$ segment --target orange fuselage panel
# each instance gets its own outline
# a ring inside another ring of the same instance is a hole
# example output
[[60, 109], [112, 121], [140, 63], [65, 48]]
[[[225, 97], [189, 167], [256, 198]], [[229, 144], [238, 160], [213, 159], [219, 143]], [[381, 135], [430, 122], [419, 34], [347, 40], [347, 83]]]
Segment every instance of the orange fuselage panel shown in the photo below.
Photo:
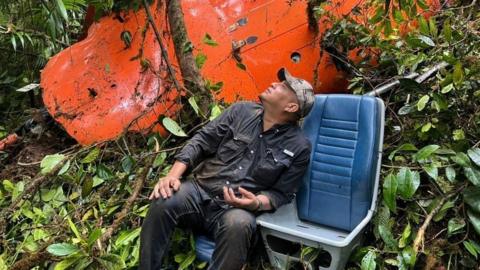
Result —
[[[178, 93], [172, 84], [152, 28], [148, 24], [144, 9], [134, 12], [107, 16], [92, 24], [85, 39], [64, 50], [52, 58], [42, 72], [41, 82], [44, 102], [51, 115], [62, 124], [69, 134], [83, 145], [113, 139], [128, 130], [139, 131], [151, 130], [162, 115], [174, 115], [180, 106], [177, 102]], [[308, 28], [307, 1], [261, 0], [226, 0], [222, 1], [190, 0], [181, 2], [189, 38], [192, 42], [194, 55], [204, 54], [207, 58], [201, 70], [202, 75], [212, 83], [223, 82], [223, 88], [214, 96], [218, 100], [223, 100], [230, 103], [239, 99], [254, 100], [271, 83], [277, 80], [276, 73], [281, 67], [285, 67], [295, 76], [301, 77], [311, 82], [317, 93], [339, 92], [345, 91], [347, 82], [343, 73], [337, 71], [328, 54], [320, 52], [320, 39], [327, 26], [320, 24], [318, 35]], [[182, 82], [175, 55], [164, 6], [153, 3], [150, 9], [168, 51], [169, 59], [175, 70], [177, 79]], [[329, 9], [339, 16], [347, 14], [362, 0], [337, 0], [330, 3]], [[203, 41], [207, 34], [218, 44], [214, 46]], [[245, 43], [234, 56], [232, 46]], [[130, 45], [124, 41], [127, 31], [131, 38]], [[246, 69], [239, 68], [239, 59]]]

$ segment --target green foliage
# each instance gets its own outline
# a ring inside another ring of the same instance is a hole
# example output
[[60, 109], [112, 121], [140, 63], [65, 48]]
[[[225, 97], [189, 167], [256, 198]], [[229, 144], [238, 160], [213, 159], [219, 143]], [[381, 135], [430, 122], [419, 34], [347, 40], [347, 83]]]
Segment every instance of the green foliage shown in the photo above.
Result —
[[211, 46], [218, 46], [218, 44], [207, 32], [202, 40], [204, 44]]
[[376, 255], [374, 251], [370, 250], [363, 258], [361, 264], [361, 269], [364, 270], [375, 270], [376, 268], [376, 263], [375, 261]]
[[46, 174], [50, 173], [53, 169], [65, 159], [65, 156], [61, 154], [57, 154], [53, 155], [48, 155], [43, 158], [41, 162], [40, 167], [42, 168], [41, 172], [42, 174]]
[[[384, 1], [368, 1], [368, 8], [375, 11], [366, 24], [362, 19], [351, 16], [338, 17], [326, 9], [317, 8], [318, 15], [325, 16], [333, 28], [324, 33], [321, 44], [324, 51], [330, 55], [335, 66], [346, 73], [350, 79], [349, 89], [358, 94], [365, 93], [395, 78], [399, 78], [399, 85], [383, 98], [387, 104], [383, 161], [381, 203], [374, 219], [375, 240], [365, 243], [377, 248], [376, 252], [370, 251], [354, 261], [364, 270], [372, 266], [373, 258], [380, 267], [404, 269], [420, 268], [426, 266], [425, 254], [433, 258], [444, 268], [479, 266], [474, 261], [460, 258], [479, 255], [475, 245], [480, 240], [480, 194], [478, 190], [480, 183], [480, 113], [478, 109], [480, 81], [480, 39], [478, 33], [480, 26], [478, 9], [452, 2], [429, 17], [420, 16], [419, 8], [430, 9], [423, 1], [388, 0]], [[402, 77], [415, 72], [421, 74], [443, 61], [449, 65], [422, 82]], [[429, 214], [432, 218], [427, 225], [425, 233], [420, 239], [421, 246], [413, 246], [420, 228]], [[445, 241], [454, 246], [460, 253], [442, 246]], [[354, 61], [349, 58], [353, 53], [358, 57]], [[463, 244], [465, 249], [458, 247], [464, 238]], [[358, 10], [353, 9], [352, 15], [358, 14]], [[452, 199], [441, 200], [445, 195]], [[414, 19], [418, 24], [410, 24]]]
[[164, 117], [166, 118], [163, 118], [162, 122], [165, 128], [170, 132], [176, 136], [182, 137], [186, 137], [187, 135], [183, 130], [178, 124], [177, 122], [176, 122], [172, 119], [168, 117]]
[[48, 252], [56, 256], [66, 256], [76, 252], [80, 250], [75, 246], [71, 244], [65, 243], [57, 243], [59, 244], [54, 244], [50, 245], [47, 249]]
[[[53, 173], [46, 184], [28, 200], [23, 201], [18, 210], [13, 213], [5, 234], [9, 244], [0, 265], [9, 268], [23, 256], [39, 251], [47, 242], [46, 251], [55, 257], [54, 266], [48, 267], [53, 261], [40, 263], [40, 269], [137, 269], [139, 257], [141, 221], [145, 216], [149, 205], [148, 199], [138, 197], [130, 212], [108, 242], [101, 242], [101, 238], [124, 206], [124, 202], [131, 195], [134, 183], [145, 169], [147, 172], [146, 186], [151, 187], [169, 170], [174, 152], [158, 152], [151, 167], [146, 167], [145, 158], [166, 147], [172, 142], [153, 134], [149, 139], [139, 144], [122, 147], [118, 144], [112, 143], [101, 148], [95, 147], [81, 149], [68, 159], [63, 166], [57, 166], [58, 173]], [[171, 264], [176, 265], [182, 269], [205, 268], [206, 264], [198, 261], [194, 251], [193, 238], [190, 233], [178, 230], [175, 233], [169, 257]], [[17, 199], [30, 183], [31, 179], [26, 178], [25, 181], [13, 182], [4, 178], [0, 187], [0, 205], [4, 208]], [[54, 172], [53, 166], [66, 159], [64, 155], [57, 154], [44, 157], [42, 168], [49, 168], [50, 172]], [[150, 140], [157, 143], [149, 144]], [[141, 192], [148, 193], [148, 189]]]
[[[32, 171], [37, 170], [48, 177], [39, 176], [44, 182], [36, 188], [29, 189], [35, 179], [28, 175], [12, 175], [11, 179], [0, 178], [0, 208], [4, 211], [16, 202], [18, 206], [6, 222], [5, 233], [2, 232], [2, 253], [0, 257], [0, 269], [9, 269], [21, 259], [38, 252], [47, 252], [55, 258], [45, 261], [45, 256], [33, 266], [39, 269], [132, 269], [138, 268], [141, 223], [147, 212], [150, 202], [144, 195], [149, 193], [156, 181], [168, 171], [175, 152], [163, 150], [177, 147], [187, 135], [182, 129], [192, 128], [176, 118], [181, 125], [168, 117], [161, 121], [176, 137], [163, 138], [156, 133], [148, 138], [130, 136], [121, 138], [116, 142], [104, 143], [93, 147], [44, 156], [39, 165], [28, 165]], [[18, 114], [31, 106], [30, 97], [35, 101], [41, 99], [37, 90], [27, 94], [13, 91], [27, 83], [38, 82], [40, 71], [51, 56], [75, 42], [82, 33], [84, 16], [88, 5], [94, 5], [97, 18], [111, 12], [142, 8], [141, 1], [119, 0], [52, 0], [44, 1], [23, 0], [19, 1], [3, 1], [0, 5], [0, 52], [3, 69], [0, 74], [0, 139], [19, 126], [28, 117], [28, 113]], [[183, 269], [204, 269], [207, 263], [197, 261], [191, 233], [178, 230], [173, 237], [172, 249], [166, 259], [169, 263]], [[133, 192], [136, 181], [146, 173], [145, 187], [134, 201], [129, 211], [107, 242], [101, 239], [122, 210]], [[193, 96], [188, 101], [198, 116], [206, 120], [208, 115], [202, 115], [196, 100]], [[208, 81], [207, 86], [211, 91], [219, 91], [224, 83]], [[127, 48], [132, 38], [130, 32], [123, 32], [120, 37]], [[218, 104], [212, 104], [212, 116], [217, 117], [223, 108]], [[209, 46], [217, 46], [213, 38], [206, 34], [204, 41]], [[4, 153], [0, 151], [0, 169], [4, 168]], [[206, 59], [206, 55], [197, 61], [201, 68]], [[154, 157], [153, 163], [146, 162], [149, 156]], [[110, 73], [110, 65], [105, 65], [104, 70]], [[18, 200], [22, 194], [26, 200]], [[187, 44], [186, 50], [194, 49]], [[23, 194], [28, 189], [32, 194]], [[24, 142], [29, 143], [29, 137]]]
[[[388, 107], [386, 120], [380, 203], [374, 217], [373, 237], [369, 238], [354, 260], [360, 269], [411, 269], [424, 267], [427, 253], [448, 270], [457, 267], [478, 267], [480, 224], [479, 190], [480, 186], [480, 113], [477, 107], [480, 101], [479, 18], [477, 9], [449, 4], [429, 18], [420, 16], [419, 8], [429, 9], [424, 1], [389, 0], [385, 1], [367, 1], [367, 6], [376, 12], [364, 23], [356, 23], [353, 16], [337, 17], [329, 11], [318, 7], [318, 15], [327, 16], [332, 27], [322, 35], [323, 50], [332, 55], [332, 63], [350, 77], [349, 89], [358, 95], [399, 77], [399, 87], [383, 98]], [[107, 143], [105, 147], [81, 149], [75, 155], [59, 154], [44, 157], [39, 168], [44, 174], [60, 169], [27, 200], [22, 200], [8, 222], [5, 233], [5, 246], [0, 257], [0, 269], [7, 269], [24, 256], [44, 248], [57, 257], [55, 261], [38, 265], [38, 269], [134, 269], [138, 266], [140, 225], [147, 212], [149, 203], [144, 197], [138, 197], [126, 218], [107, 242], [99, 241], [132, 193], [133, 184], [142, 171], [147, 173], [146, 187], [152, 187], [158, 178], [166, 173], [172, 160], [172, 153], [158, 151], [169, 146], [177, 146], [186, 135], [187, 128], [168, 117], [161, 122], [174, 136], [167, 140], [155, 135], [140, 143], [126, 145]], [[141, 8], [140, 1], [115, 0], [54, 0], [44, 1], [23, 0], [0, 2], [0, 55], [4, 71], [0, 72], [0, 87], [5, 93], [0, 96], [1, 121], [0, 139], [18, 125], [25, 114], [18, 116], [14, 113], [28, 107], [30, 96], [13, 90], [28, 83], [38, 82], [40, 70], [52, 55], [74, 42], [82, 33], [83, 18], [88, 4], [95, 6], [97, 18], [105, 13]], [[182, 269], [203, 269], [207, 265], [196, 260], [191, 233], [178, 230], [174, 233], [172, 247], [165, 261]], [[0, 207], [6, 208], [22, 194], [33, 180], [27, 176], [14, 179], [0, 179]], [[422, 83], [401, 76], [414, 72], [421, 73], [443, 61], [450, 65]], [[201, 115], [195, 97], [190, 97], [189, 104], [198, 116], [212, 120], [224, 109], [218, 104], [212, 104], [210, 116]], [[432, 217], [419, 251], [413, 249], [419, 230], [430, 213]], [[206, 81], [207, 88], [215, 92], [222, 90], [223, 83]], [[199, 51], [195, 60], [201, 69], [208, 57]], [[203, 41], [208, 46], [218, 46], [213, 36], [205, 34]], [[307, 262], [316, 252], [312, 249], [304, 248], [301, 253]], [[127, 31], [120, 36], [127, 47], [131, 44], [131, 35]], [[353, 51], [361, 58], [353, 62], [346, 56]], [[152, 165], [145, 163], [146, 156], [156, 156]], [[186, 43], [183, 50], [194, 51], [193, 44]], [[408, 22], [418, 20], [418, 29]], [[237, 62], [237, 68], [245, 70], [246, 66]], [[406, 26], [409, 31], [401, 32], [400, 26]], [[34, 91], [33, 98], [40, 94]], [[61, 168], [55, 167], [63, 161]]]

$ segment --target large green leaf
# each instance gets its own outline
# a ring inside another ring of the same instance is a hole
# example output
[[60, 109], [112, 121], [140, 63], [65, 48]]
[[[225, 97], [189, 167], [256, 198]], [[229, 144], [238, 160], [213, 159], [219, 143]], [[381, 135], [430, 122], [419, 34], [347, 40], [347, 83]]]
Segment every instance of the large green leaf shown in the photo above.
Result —
[[126, 267], [124, 260], [119, 256], [115, 254], [107, 254], [99, 257], [98, 260], [103, 267], [103, 269], [110, 270], [125, 269]]
[[459, 84], [463, 82], [464, 78], [463, 68], [461, 63], [459, 61], [456, 65], [455, 63], [453, 74], [453, 80], [455, 84]]
[[468, 240], [463, 242], [464, 247], [466, 248], [469, 253], [473, 255], [476, 259], [478, 258], [478, 254], [480, 254], [480, 247], [476, 243], [471, 240]]
[[480, 186], [480, 172], [478, 169], [471, 167], [464, 167], [464, 171], [465, 175], [470, 182], [474, 185], [476, 186]]
[[94, 182], [92, 177], [88, 176], [87, 176], [83, 182], [82, 187], [82, 197], [84, 197], [84, 198], [90, 194], [93, 188], [93, 186]]
[[429, 95], [425, 95], [421, 97], [417, 104], [417, 109], [418, 111], [422, 111], [426, 106], [426, 105], [430, 99], [430, 96]]
[[404, 116], [402, 115], [406, 115], [415, 111], [415, 106], [409, 105], [411, 104], [407, 104], [403, 106], [398, 110], [398, 114]]
[[398, 185], [397, 180], [395, 175], [391, 174], [389, 174], [385, 179], [383, 185], [383, 199], [385, 203], [392, 212], [396, 213], [396, 201], [397, 187]]
[[428, 24], [428, 23], [424, 16], [419, 16], [418, 23], [419, 21], [419, 29], [421, 33], [425, 35], [429, 35], [430, 34], [430, 30]]
[[388, 227], [381, 225], [378, 226], [379, 233], [382, 239], [386, 245], [389, 250], [397, 250], [398, 244], [393, 235], [391, 231]]
[[423, 35], [419, 35], [418, 38], [419, 39], [425, 44], [429, 46], [434, 47], [435, 45], [434, 41], [429, 37]]
[[167, 156], [166, 152], [162, 152], [158, 154], [155, 159], [152, 166], [154, 167], [152, 168], [156, 168], [162, 165], [162, 163], [163, 165], [165, 161], [167, 157]]
[[465, 202], [474, 210], [479, 213], [480, 213], [480, 188], [478, 187], [467, 187], [463, 192], [463, 197]]
[[467, 210], [467, 214], [468, 216], [470, 221], [478, 235], [480, 236], [480, 214], [469, 210], [468, 212]]
[[89, 235], [87, 241], [87, 245], [90, 247], [94, 244], [97, 239], [99, 239], [102, 234], [102, 230], [99, 228], [95, 228]]
[[127, 173], [131, 173], [135, 165], [135, 161], [131, 156], [127, 155], [128, 156], [124, 156], [121, 161], [121, 166], [124, 172]]
[[402, 198], [406, 199], [410, 199], [414, 194], [418, 188], [420, 184], [420, 177], [418, 172], [414, 171], [413, 172], [409, 169], [407, 168], [403, 168], [398, 172], [397, 176], [398, 188], [398, 192]]
[[63, 0], [56, 0], [58, 10], [61, 15], [64, 19], [66, 21], [68, 21], [68, 16], [67, 11], [63, 2]]
[[97, 173], [98, 177], [102, 178], [107, 180], [113, 178], [114, 176], [112, 172], [108, 167], [103, 164], [98, 164], [97, 169]]
[[465, 227], [466, 224], [464, 219], [460, 218], [453, 218], [448, 221], [448, 235], [452, 235], [456, 233], [460, 232], [461, 229]]
[[453, 161], [459, 165], [463, 167], [470, 167], [471, 165], [471, 163], [468, 157], [465, 153], [461, 152], [458, 152], [456, 155], [451, 157], [452, 161]]
[[97, 147], [96, 147], [90, 151], [85, 158], [82, 159], [81, 163], [87, 164], [92, 162], [96, 160], [100, 153], [100, 149]]
[[58, 190], [52, 189], [41, 189], [40, 192], [40, 196], [42, 200], [42, 201], [47, 202], [51, 201], [54, 197], [57, 191]]
[[3, 186], [6, 191], [12, 193], [15, 189], [15, 185], [9, 180], [6, 179], [2, 181]]
[[438, 169], [435, 165], [431, 164], [427, 165], [422, 167], [424, 170], [432, 179], [437, 180], [438, 176]]
[[211, 110], [211, 115], [209, 119], [211, 121], [218, 117], [222, 112], [222, 110], [220, 106], [216, 105], [214, 105]]
[[446, 167], [445, 171], [447, 179], [451, 182], [454, 182], [456, 177], [456, 173], [454, 168], [451, 166], [447, 166], [449, 167]]
[[[438, 30], [436, 25], [436, 21], [434, 16], [433, 16], [429, 18], [429, 23], [430, 33], [432, 37], [436, 38], [438, 34]], [[428, 9], [428, 6], [427, 7]]]
[[54, 270], [64, 270], [71, 269], [72, 264], [73, 265], [81, 259], [82, 257], [77, 255], [76, 257], [74, 253], [73, 255], [69, 256], [55, 265]]
[[415, 265], [416, 259], [416, 255], [412, 247], [409, 246], [402, 250], [401, 255], [401, 264], [408, 266], [407, 269], [412, 269]]
[[403, 232], [399, 240], [399, 248], [403, 248], [407, 246], [411, 240], [411, 232], [412, 232], [410, 223], [408, 223]]
[[442, 30], [443, 35], [446, 41], [449, 42], [452, 40], [452, 31], [450, 21], [450, 19], [449, 18], [444, 21], [444, 22]]
[[432, 103], [432, 104], [437, 111], [438, 112], [448, 109], [448, 101], [444, 96], [437, 93], [433, 93], [432, 96], [434, 100]]
[[52, 254], [56, 256], [66, 256], [78, 251], [79, 251], [78, 247], [77, 247], [74, 245], [67, 243], [58, 243], [54, 244], [51, 244], [51, 245], [47, 247], [47, 251]]
[[140, 235], [141, 228], [140, 227], [133, 230], [125, 231], [122, 232], [117, 239], [116, 238], [115, 245], [118, 246], [125, 245], [131, 242], [135, 239]]
[[376, 255], [374, 251], [372, 250], [371, 250], [366, 253], [366, 254], [362, 259], [361, 266], [361, 270], [375, 270], [376, 268], [376, 263], [375, 258], [376, 260]]
[[104, 183], [105, 181], [104, 179], [99, 177], [96, 174], [92, 179], [92, 188], [94, 188]]
[[164, 117], [166, 118], [163, 118], [162, 122], [164, 126], [168, 131], [176, 136], [181, 137], [187, 137], [187, 135], [179, 125], [172, 119], [168, 117]]
[[195, 63], [198, 69], [201, 69], [205, 63], [207, 59], [207, 55], [206, 55], [202, 53], [198, 53], [196, 57], [195, 58]]
[[61, 169], [59, 170], [58, 175], [62, 175], [66, 173], [69, 169], [71, 164], [70, 160], [66, 160], [68, 161], [63, 165]]
[[440, 146], [438, 145], [428, 145], [422, 148], [413, 156], [414, 160], [419, 161], [429, 158], [434, 152], [440, 148]]
[[480, 166], [480, 148], [471, 148], [473, 149], [469, 149], [467, 153], [470, 158], [476, 165]]
[[180, 264], [178, 270], [183, 270], [189, 268], [193, 263], [196, 257], [196, 255], [194, 251], [191, 251], [186, 257]]
[[200, 115], [200, 110], [198, 105], [194, 96], [193, 96], [189, 98], [188, 101], [190, 105], [193, 109], [197, 115]]
[[65, 155], [61, 154], [55, 154], [53, 155], [48, 155], [43, 158], [40, 165], [41, 169], [41, 173], [45, 175], [46, 174], [50, 173], [53, 169], [65, 159]]
[[402, 145], [390, 153], [388, 157], [389, 160], [392, 160], [394, 156], [395, 156], [397, 152], [402, 151], [415, 151], [419, 150], [415, 147], [416, 146], [410, 143], [407, 143]]
[[436, 223], [437, 222], [443, 219], [446, 215], [447, 211], [455, 206], [455, 202], [453, 201], [447, 201], [447, 202], [443, 204], [439, 211], [434, 215], [433, 219]]
[[67, 221], [71, 230], [75, 235], [78, 239], [82, 239], [82, 237], [76, 226], [70, 218], [71, 217], [67, 217]]

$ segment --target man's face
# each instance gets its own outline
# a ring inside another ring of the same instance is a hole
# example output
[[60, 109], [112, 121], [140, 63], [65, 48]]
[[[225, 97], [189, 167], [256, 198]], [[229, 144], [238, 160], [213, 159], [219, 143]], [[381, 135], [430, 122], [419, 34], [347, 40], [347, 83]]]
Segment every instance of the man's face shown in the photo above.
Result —
[[298, 105], [296, 96], [294, 92], [286, 85], [282, 82], [274, 82], [263, 92], [259, 96], [261, 102], [265, 105], [270, 106], [276, 110], [284, 111], [285, 110], [293, 105]]

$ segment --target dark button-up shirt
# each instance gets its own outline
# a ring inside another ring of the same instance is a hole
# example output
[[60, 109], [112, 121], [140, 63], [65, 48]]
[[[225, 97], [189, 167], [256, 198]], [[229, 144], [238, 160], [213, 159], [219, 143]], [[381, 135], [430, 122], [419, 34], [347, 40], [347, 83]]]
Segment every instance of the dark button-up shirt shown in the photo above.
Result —
[[311, 147], [310, 142], [304, 135], [297, 123], [290, 123], [279, 125], [275, 125], [267, 131], [263, 131], [263, 105], [251, 102], [237, 102], [229, 107], [219, 116], [208, 124], [195, 134], [175, 157], [179, 161], [188, 165], [189, 170], [193, 169], [193, 176], [198, 183], [211, 197], [219, 200], [223, 200], [223, 186], [232, 187], [238, 196], [238, 187], [242, 187], [256, 194], [264, 194], [270, 199], [271, 205], [275, 209], [291, 200], [297, 190], [309, 162]]

